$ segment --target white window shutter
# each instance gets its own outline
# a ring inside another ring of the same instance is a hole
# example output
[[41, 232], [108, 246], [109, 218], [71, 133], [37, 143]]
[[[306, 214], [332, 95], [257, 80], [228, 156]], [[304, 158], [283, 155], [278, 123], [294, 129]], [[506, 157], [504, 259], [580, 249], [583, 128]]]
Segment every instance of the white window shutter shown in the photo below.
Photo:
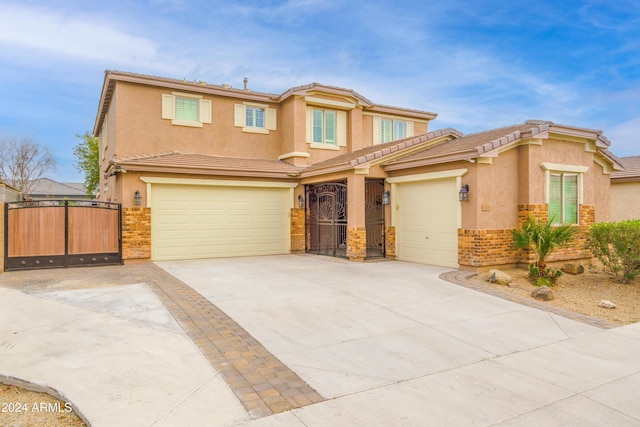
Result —
[[199, 99], [199, 121], [202, 123], [206, 123], [210, 124], [212, 121], [212, 112], [211, 101], [209, 100]]
[[346, 146], [347, 144], [346, 130], [347, 124], [347, 113], [343, 111], [337, 111], [337, 133], [336, 137], [338, 146]]
[[162, 119], [175, 119], [175, 96], [167, 94], [162, 94]]
[[266, 108], [266, 129], [269, 130], [276, 130], [277, 126], [277, 116], [276, 109], [270, 108]]
[[246, 125], [246, 108], [244, 105], [240, 104], [235, 104], [234, 107], [234, 126], [239, 127], [245, 127]]
[[381, 118], [374, 115], [373, 120], [373, 144], [375, 145], [380, 144], [381, 140]]
[[405, 137], [413, 137], [414, 135], [414, 122], [410, 121], [407, 121], [406, 124], [406, 128]]
[[306, 142], [308, 143], [312, 143], [313, 139], [313, 109], [310, 107], [306, 107]]

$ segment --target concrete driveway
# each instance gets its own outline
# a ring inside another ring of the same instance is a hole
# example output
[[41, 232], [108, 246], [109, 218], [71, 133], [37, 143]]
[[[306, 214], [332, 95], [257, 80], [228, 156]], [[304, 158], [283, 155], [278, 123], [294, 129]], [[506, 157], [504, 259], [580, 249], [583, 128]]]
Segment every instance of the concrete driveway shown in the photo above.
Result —
[[637, 404], [640, 386], [640, 324], [605, 331], [592, 326], [457, 286], [438, 278], [446, 269], [401, 262], [353, 263], [337, 259], [306, 255], [169, 262], [158, 265], [190, 286], [230, 316], [327, 400], [271, 417], [253, 421], [250, 425], [284, 425], [315, 426], [338, 425], [536, 425], [640, 425], [640, 410]]
[[[438, 278], [446, 269], [401, 262], [352, 263], [338, 259], [306, 255], [163, 262], [157, 264], [174, 278], [152, 264], [147, 265], [8, 273], [0, 275], [0, 377], [18, 378], [56, 390], [61, 397], [72, 402], [93, 426], [230, 425], [269, 426], [528, 425], [640, 426], [640, 357], [640, 324], [605, 330], [458, 286]], [[255, 402], [267, 404], [266, 412], [248, 410]], [[285, 397], [297, 409], [282, 412]], [[246, 345], [246, 351], [227, 346], [236, 343]], [[264, 416], [270, 410], [277, 415]]]

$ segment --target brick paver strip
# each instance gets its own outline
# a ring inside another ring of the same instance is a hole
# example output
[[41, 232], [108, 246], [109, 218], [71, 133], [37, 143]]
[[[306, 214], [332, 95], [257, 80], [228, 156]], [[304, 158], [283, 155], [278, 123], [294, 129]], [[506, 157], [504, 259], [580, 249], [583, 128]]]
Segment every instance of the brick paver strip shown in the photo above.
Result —
[[156, 294], [213, 366], [222, 376], [238, 398], [252, 418], [258, 418], [323, 401], [325, 399], [272, 354], [243, 328], [216, 306], [193, 289], [153, 264], [149, 264], [150, 275], [144, 280]]
[[473, 280], [468, 279], [476, 274], [475, 273], [459, 270], [442, 273], [439, 278], [455, 284], [517, 303], [523, 305], [553, 313], [557, 315], [581, 322], [603, 329], [609, 329], [618, 327], [621, 325], [605, 320], [598, 319], [558, 307], [552, 306], [536, 300], [532, 299], [523, 298], [519, 296], [484, 284]]
[[0, 286], [15, 288], [30, 293], [53, 290], [123, 285], [145, 282], [155, 293], [207, 359], [228, 384], [252, 418], [258, 418], [323, 401], [323, 397], [314, 390], [295, 373], [279, 360], [237, 323], [199, 293], [152, 263], [143, 263], [121, 266], [107, 266], [8, 272], [0, 275]]

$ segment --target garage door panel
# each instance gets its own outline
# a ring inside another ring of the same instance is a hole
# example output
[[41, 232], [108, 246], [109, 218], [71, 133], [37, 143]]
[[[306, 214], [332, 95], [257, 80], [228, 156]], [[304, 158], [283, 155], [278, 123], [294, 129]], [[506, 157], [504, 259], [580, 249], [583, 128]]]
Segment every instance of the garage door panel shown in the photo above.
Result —
[[458, 267], [458, 247], [457, 238], [459, 201], [457, 199], [457, 187], [455, 178], [442, 179], [398, 184], [398, 205], [396, 225], [398, 258], [407, 261], [452, 267]]
[[289, 253], [289, 222], [290, 190], [281, 188], [197, 186], [175, 185], [152, 185], [152, 258], [158, 260], [280, 254]]

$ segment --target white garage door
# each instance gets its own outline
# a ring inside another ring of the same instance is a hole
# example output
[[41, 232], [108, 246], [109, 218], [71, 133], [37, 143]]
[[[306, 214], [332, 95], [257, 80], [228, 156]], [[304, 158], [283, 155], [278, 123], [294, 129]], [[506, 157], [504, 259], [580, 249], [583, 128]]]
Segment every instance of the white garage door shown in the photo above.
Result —
[[152, 260], [163, 260], [282, 254], [290, 252], [289, 213], [292, 197], [289, 189], [275, 188], [201, 186], [179, 185], [151, 185], [152, 237]]
[[457, 183], [455, 178], [447, 178], [398, 184], [396, 190], [396, 225], [397, 257], [401, 260], [457, 268], [458, 264], [458, 211], [459, 207]]

